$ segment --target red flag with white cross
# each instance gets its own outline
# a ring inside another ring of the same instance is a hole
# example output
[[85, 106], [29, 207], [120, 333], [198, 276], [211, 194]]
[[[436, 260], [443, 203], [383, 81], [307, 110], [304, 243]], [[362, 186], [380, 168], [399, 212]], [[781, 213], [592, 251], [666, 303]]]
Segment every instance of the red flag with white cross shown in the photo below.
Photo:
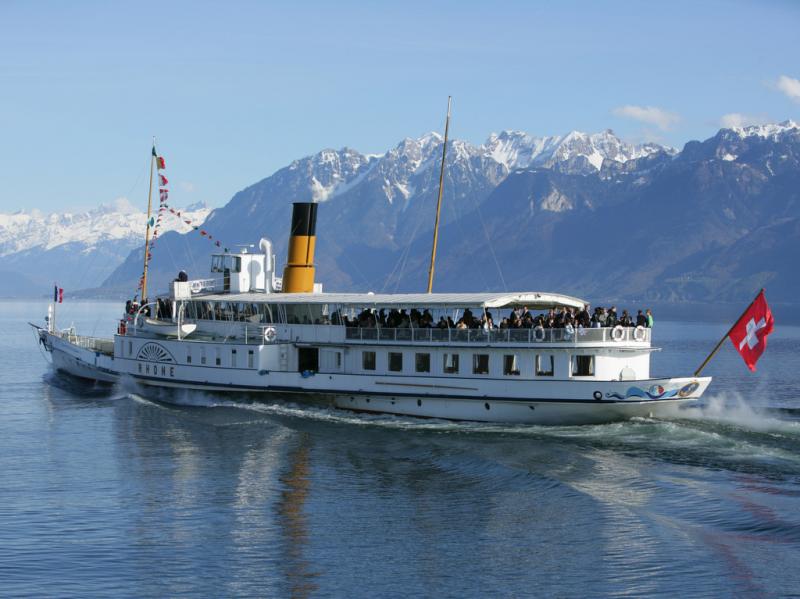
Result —
[[759, 294], [750, 306], [730, 330], [729, 337], [735, 348], [741, 355], [750, 370], [755, 371], [755, 364], [767, 347], [767, 337], [774, 329], [774, 320], [762, 289]]

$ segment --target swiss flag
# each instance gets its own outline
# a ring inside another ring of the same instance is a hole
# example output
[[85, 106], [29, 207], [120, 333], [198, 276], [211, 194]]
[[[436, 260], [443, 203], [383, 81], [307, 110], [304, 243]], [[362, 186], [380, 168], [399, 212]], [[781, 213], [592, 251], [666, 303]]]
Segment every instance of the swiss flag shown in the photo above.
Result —
[[741, 355], [750, 370], [755, 371], [755, 364], [767, 347], [767, 337], [774, 329], [774, 319], [762, 290], [750, 306], [730, 330], [729, 337], [735, 348]]

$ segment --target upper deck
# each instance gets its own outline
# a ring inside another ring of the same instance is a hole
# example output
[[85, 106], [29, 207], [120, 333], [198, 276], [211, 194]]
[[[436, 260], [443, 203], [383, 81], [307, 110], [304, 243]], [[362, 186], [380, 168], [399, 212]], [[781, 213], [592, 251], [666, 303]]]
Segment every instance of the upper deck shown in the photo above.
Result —
[[[535, 312], [550, 310], [575, 313], [588, 305], [584, 300], [566, 295], [543, 292], [519, 292], [514, 293], [440, 294], [304, 293], [193, 293], [178, 303], [182, 322], [197, 323], [197, 330], [188, 340], [256, 343], [271, 342], [317, 343], [346, 345], [385, 344], [405, 345], [528, 346], [595, 346], [648, 348], [651, 340], [650, 330], [645, 328], [592, 328], [577, 326], [557, 327], [537, 326], [528, 320], [527, 326], [499, 326], [501, 318], [514, 309]], [[455, 324], [460, 318], [471, 323], [470, 327]]]

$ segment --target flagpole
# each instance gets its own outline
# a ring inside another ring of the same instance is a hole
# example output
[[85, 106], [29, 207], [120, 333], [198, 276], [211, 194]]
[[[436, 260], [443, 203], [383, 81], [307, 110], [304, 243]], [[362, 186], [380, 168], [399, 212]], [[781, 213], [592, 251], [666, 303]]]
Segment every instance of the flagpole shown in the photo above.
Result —
[[152, 187], [154, 167], [154, 163], [156, 158], [155, 145], [155, 137], [153, 137], [153, 148], [151, 153], [150, 176], [148, 195], [148, 204], [146, 230], [146, 234], [144, 250], [144, 259], [142, 283], [142, 290], [141, 301], [143, 307], [146, 303], [147, 293], [148, 254], [150, 229], [150, 223], [152, 204]]
[[449, 127], [451, 112], [451, 96], [448, 96], [448, 105], [441, 163], [438, 196], [434, 229], [432, 249], [427, 288], [427, 293], [432, 293], [432, 289], [435, 266], [435, 262], [437, 247], [441, 204], [442, 202], [445, 164]]
[[764, 289], [762, 288], [753, 300], [736, 320], [719, 342], [717, 344], [712, 351], [694, 373], [694, 376], [699, 376], [701, 372], [718, 351], [724, 342], [729, 336], [732, 330], [741, 319], [750, 309], [761, 294], [764, 293]]

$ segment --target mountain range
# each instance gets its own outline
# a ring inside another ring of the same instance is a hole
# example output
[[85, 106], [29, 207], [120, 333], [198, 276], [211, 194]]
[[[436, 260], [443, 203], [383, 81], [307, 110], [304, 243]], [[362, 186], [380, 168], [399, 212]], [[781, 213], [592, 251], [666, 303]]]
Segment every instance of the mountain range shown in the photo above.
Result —
[[[480, 146], [456, 139], [448, 144], [435, 291], [552, 290], [588, 298], [657, 302], [739, 302], [748, 300], [764, 285], [771, 301], [796, 303], [800, 286], [794, 274], [800, 251], [800, 127], [789, 122], [723, 130], [705, 141], [689, 141], [680, 151], [653, 143], [633, 144], [622, 141], [610, 131], [593, 134], [573, 132], [563, 136], [537, 137], [513, 130], [492, 135]], [[280, 261], [285, 255], [292, 201], [319, 201], [317, 256], [318, 278], [328, 290], [412, 291], [425, 289], [442, 149], [442, 137], [431, 132], [418, 138], [407, 138], [382, 155], [366, 155], [349, 148], [325, 150], [296, 161], [234, 195], [226, 205], [210, 212], [203, 226], [227, 247], [257, 243], [261, 236], [274, 240]], [[162, 288], [182, 268], [194, 277], [205, 277], [212, 244], [195, 233], [161, 235], [151, 266], [151, 281]], [[141, 272], [142, 250], [136, 247], [99, 286], [106, 293], [132, 293]]]
[[[23, 297], [40, 294], [55, 282], [70, 291], [84, 287], [95, 287], [114, 271], [136, 245], [142, 245], [146, 226], [146, 213], [136, 209], [126, 200], [121, 198], [108, 205], [102, 205], [89, 211], [45, 214], [37, 210], [0, 214], [0, 283], [0, 297]], [[204, 204], [196, 204], [183, 209], [188, 218], [201, 224], [210, 211]], [[161, 225], [161, 230], [186, 232], [193, 230], [180, 219], [168, 217]]]

